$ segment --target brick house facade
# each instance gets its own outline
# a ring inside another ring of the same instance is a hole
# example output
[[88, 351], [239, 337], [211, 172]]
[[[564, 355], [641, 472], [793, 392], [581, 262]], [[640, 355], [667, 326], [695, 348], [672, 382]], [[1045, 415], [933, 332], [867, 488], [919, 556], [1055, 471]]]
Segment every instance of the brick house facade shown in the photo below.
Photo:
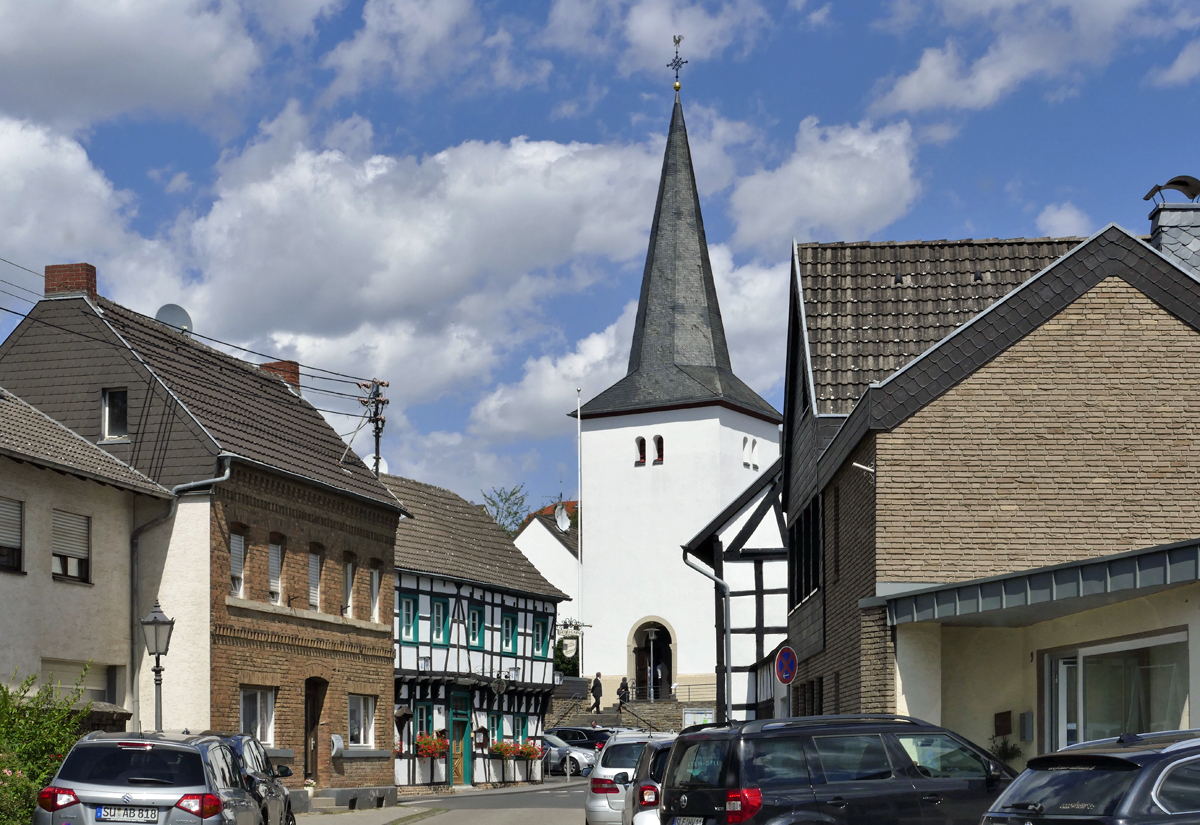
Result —
[[1200, 480], [1200, 438], [1192, 411], [1200, 400], [1200, 291], [1193, 275], [1131, 234], [1113, 225], [1090, 239], [894, 244], [801, 244], [793, 261], [793, 300], [785, 419], [789, 517], [789, 637], [802, 659], [792, 693], [793, 713], [897, 712], [896, 638], [886, 610], [889, 596], [926, 587], [1118, 553], [1200, 536], [1200, 504], [1191, 492]]

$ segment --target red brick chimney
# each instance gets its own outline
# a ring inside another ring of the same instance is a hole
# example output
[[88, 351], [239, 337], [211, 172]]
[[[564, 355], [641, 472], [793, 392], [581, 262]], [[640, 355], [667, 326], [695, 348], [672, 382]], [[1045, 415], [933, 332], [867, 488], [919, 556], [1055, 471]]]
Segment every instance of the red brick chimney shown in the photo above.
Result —
[[66, 293], [85, 293], [92, 298], [97, 297], [97, 286], [96, 269], [93, 265], [86, 263], [74, 263], [70, 264], [50, 265], [45, 266], [45, 296]]
[[284, 360], [280, 361], [265, 363], [260, 365], [261, 368], [276, 375], [292, 386], [295, 390], [300, 391], [299, 383], [300, 379], [298, 362], [290, 360]]

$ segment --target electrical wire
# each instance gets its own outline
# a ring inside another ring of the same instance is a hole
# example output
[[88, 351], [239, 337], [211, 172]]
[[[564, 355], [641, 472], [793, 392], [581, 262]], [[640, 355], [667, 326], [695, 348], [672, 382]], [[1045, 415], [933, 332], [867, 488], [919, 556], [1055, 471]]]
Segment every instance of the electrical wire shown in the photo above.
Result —
[[11, 261], [4, 258], [0, 258], [0, 262], [6, 263], [40, 278], [44, 277], [43, 273], [39, 273], [24, 266]]

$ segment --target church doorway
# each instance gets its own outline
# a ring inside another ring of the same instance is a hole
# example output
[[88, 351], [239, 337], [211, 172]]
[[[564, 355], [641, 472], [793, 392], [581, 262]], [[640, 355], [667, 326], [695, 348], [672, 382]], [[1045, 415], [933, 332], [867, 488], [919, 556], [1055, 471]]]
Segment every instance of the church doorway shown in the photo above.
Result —
[[656, 701], [670, 698], [673, 681], [672, 642], [674, 641], [669, 631], [663, 624], [656, 622], [646, 622], [638, 627], [633, 634], [634, 650], [634, 688], [632, 692], [634, 699]]

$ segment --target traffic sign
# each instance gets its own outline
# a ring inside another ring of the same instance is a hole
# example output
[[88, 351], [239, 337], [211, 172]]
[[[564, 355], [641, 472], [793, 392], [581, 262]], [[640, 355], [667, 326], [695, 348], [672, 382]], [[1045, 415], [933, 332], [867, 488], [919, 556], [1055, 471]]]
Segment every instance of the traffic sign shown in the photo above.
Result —
[[798, 657], [794, 650], [788, 646], [784, 646], [779, 652], [776, 657], [775, 664], [775, 673], [780, 682], [785, 685], [789, 685], [794, 679], [796, 675], [798, 667]]

